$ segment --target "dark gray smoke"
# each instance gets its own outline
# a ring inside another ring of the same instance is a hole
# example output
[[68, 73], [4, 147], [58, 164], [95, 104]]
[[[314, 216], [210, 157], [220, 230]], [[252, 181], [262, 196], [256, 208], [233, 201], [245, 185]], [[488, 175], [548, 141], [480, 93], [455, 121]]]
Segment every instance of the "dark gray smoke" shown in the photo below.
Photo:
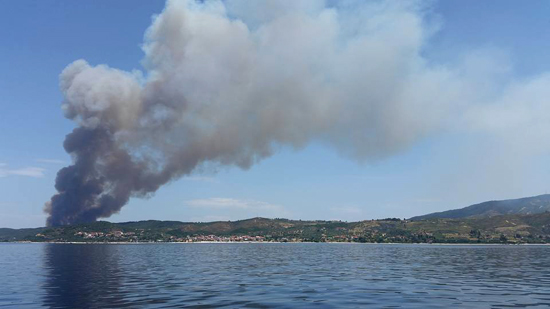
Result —
[[155, 191], [161, 183], [167, 182], [159, 179], [163, 174], [149, 173], [146, 161], [135, 162], [126, 150], [121, 149], [117, 144], [112, 134], [108, 129], [99, 127], [91, 129], [89, 128], [79, 127], [66, 137], [64, 144], [66, 151], [74, 156], [75, 164], [62, 169], [58, 172], [56, 180], [56, 189], [59, 193], [53, 196], [50, 202], [46, 206], [46, 210], [50, 215], [47, 221], [47, 226], [54, 226], [75, 223], [90, 222], [102, 217], [107, 217], [119, 211], [128, 201], [131, 195], [142, 196]]
[[65, 149], [73, 157], [73, 164], [59, 171], [56, 181], [57, 194], [46, 204], [49, 226], [93, 221], [117, 213], [133, 196], [142, 197], [150, 195], [165, 183], [192, 172], [202, 165], [234, 165], [245, 168], [272, 154], [277, 147], [287, 145], [298, 149], [314, 140], [334, 147], [342, 154], [361, 161], [381, 158], [402, 150], [437, 127], [459, 100], [457, 94], [469, 87], [452, 69], [433, 65], [421, 56], [422, 47], [434, 27], [423, 22], [424, 8], [415, 2], [342, 2], [339, 7], [326, 7], [322, 1], [216, 1], [201, 3], [190, 1], [168, 1], [164, 10], [147, 30], [143, 47], [145, 73], [120, 71], [104, 65], [91, 66], [85, 60], [78, 60], [68, 66], [60, 75], [60, 86], [64, 96], [63, 109], [67, 118], [74, 120], [78, 127], [65, 139]]

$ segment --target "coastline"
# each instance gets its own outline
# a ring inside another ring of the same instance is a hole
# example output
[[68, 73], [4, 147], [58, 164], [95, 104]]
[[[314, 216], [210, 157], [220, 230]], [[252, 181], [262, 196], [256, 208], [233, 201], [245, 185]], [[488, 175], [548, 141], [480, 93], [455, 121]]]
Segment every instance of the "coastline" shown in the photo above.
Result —
[[246, 241], [238, 242], [210, 241], [188, 242], [43, 242], [21, 241], [15, 241], [11, 242], [0, 242], [0, 244], [50, 244], [85, 245], [142, 245], [165, 244], [175, 244], [173, 245], [181, 244], [185, 245], [190, 244], [331, 244], [354, 245], [403, 245], [426, 246], [550, 246], [548, 243], [520, 243], [516, 244], [496, 243], [371, 243], [349, 242], [278, 242], [274, 241], [270, 242]]

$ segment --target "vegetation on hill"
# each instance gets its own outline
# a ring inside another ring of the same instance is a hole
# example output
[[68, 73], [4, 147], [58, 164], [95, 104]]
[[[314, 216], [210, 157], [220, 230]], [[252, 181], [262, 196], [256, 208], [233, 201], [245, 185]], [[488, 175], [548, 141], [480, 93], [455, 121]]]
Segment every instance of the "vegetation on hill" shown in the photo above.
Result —
[[428, 214], [411, 218], [411, 220], [421, 220], [435, 218], [477, 218], [490, 217], [502, 215], [519, 214], [535, 214], [550, 211], [550, 194], [536, 196], [523, 198], [498, 201], [489, 201], [469, 206], [464, 208]]
[[550, 213], [545, 213], [530, 215], [506, 215], [483, 218], [450, 219], [436, 218], [416, 221], [395, 219], [371, 220], [355, 222], [329, 221], [311, 221], [257, 218], [237, 221], [224, 221], [205, 223], [189, 223], [174, 221], [146, 221], [119, 223], [113, 223], [102, 221], [92, 223], [50, 228], [24, 229], [0, 229], [0, 241], [72, 242], [185, 242], [208, 241], [271, 241], [294, 242], [355, 242], [400, 243], [550, 243]]

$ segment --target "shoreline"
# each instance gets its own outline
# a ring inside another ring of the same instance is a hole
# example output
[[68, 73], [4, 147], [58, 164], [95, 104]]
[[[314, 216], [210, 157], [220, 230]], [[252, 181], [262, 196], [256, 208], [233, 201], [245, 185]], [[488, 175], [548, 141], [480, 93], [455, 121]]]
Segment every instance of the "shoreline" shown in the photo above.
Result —
[[189, 242], [43, 242], [21, 241], [16, 241], [12, 242], [0, 242], [0, 244], [60, 244], [83, 245], [142, 245], [165, 244], [171, 244], [175, 245], [179, 244], [183, 245], [192, 244], [332, 244], [355, 245], [404, 245], [427, 246], [550, 246], [550, 243], [521, 243], [517, 244], [493, 243], [371, 243], [349, 242], [279, 242], [273, 241], [269, 242], [247, 241], [237, 242], [211, 241]]

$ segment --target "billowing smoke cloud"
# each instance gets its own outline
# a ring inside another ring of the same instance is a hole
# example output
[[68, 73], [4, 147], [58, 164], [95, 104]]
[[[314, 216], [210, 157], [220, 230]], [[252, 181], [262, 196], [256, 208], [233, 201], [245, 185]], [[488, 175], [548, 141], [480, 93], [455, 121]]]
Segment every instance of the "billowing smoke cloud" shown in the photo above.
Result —
[[483, 99], [493, 88], [480, 90], [479, 80], [470, 77], [467, 65], [456, 67], [435, 65], [422, 56], [423, 47], [438, 25], [426, 23], [424, 6], [416, 2], [340, 2], [335, 8], [320, 1], [215, 1], [202, 3], [191, 1], [168, 1], [163, 12], [155, 18], [145, 35], [143, 64], [146, 73], [121, 71], [104, 65], [93, 66], [80, 59], [67, 66], [60, 76], [60, 86], [64, 96], [63, 109], [66, 116], [76, 122], [77, 128], [67, 136], [64, 146], [73, 159], [74, 164], [59, 171], [56, 181], [57, 194], [46, 204], [49, 226], [91, 221], [117, 213], [133, 196], [142, 197], [150, 195], [165, 183], [191, 173], [203, 164], [232, 165], [246, 168], [271, 155], [281, 146], [301, 148], [314, 140], [332, 146], [344, 155], [360, 161], [376, 160], [403, 150], [427, 134], [437, 129], [469, 101]]

